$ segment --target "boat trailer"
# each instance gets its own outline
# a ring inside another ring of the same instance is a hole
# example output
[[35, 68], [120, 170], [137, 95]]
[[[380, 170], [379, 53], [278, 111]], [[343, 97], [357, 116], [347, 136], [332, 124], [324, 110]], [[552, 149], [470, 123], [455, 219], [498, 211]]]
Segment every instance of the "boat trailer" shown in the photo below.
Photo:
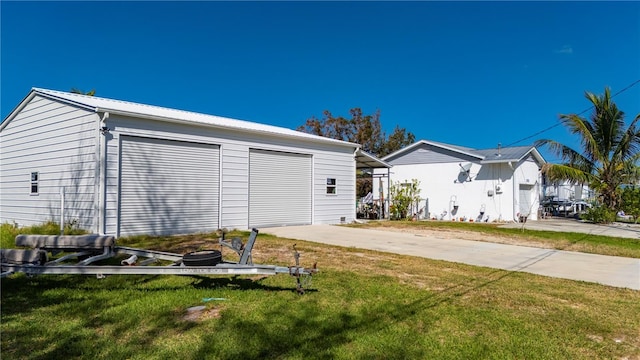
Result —
[[[262, 265], [253, 263], [251, 254], [259, 231], [254, 227], [245, 245], [240, 238], [234, 238], [230, 241], [226, 241], [224, 230], [218, 241], [221, 249], [191, 252], [186, 254], [180, 254], [120, 246], [116, 246], [116, 240], [114, 236], [92, 235], [16, 235], [16, 246], [29, 249], [0, 249], [1, 267], [0, 278], [19, 272], [32, 276], [36, 275], [67, 274], [96, 275], [99, 279], [109, 275], [205, 275], [220, 276], [288, 274], [296, 278], [296, 292], [303, 294], [313, 275], [318, 272], [315, 264], [310, 268], [299, 267], [300, 254], [293, 245], [295, 265], [291, 266]], [[239, 262], [223, 261], [222, 248], [227, 248], [237, 253], [239, 257]], [[117, 265], [101, 265], [97, 263], [103, 260], [114, 258], [123, 255], [129, 255]], [[164, 260], [166, 265], [154, 265]], [[59, 254], [63, 256], [54, 257]]]

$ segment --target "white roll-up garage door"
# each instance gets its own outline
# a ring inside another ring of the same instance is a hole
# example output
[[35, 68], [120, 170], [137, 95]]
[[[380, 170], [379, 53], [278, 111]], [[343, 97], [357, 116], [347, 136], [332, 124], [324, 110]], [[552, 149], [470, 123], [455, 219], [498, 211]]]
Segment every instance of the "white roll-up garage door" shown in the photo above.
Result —
[[216, 230], [219, 225], [219, 147], [215, 145], [127, 136], [121, 136], [119, 235], [124, 236], [139, 234], [174, 234], [191, 233]]
[[249, 181], [250, 185], [249, 204], [249, 227], [255, 227], [312, 224], [312, 206], [312, 161], [310, 155], [297, 154], [271, 151], [258, 150], [252, 149], [250, 153], [250, 176]]

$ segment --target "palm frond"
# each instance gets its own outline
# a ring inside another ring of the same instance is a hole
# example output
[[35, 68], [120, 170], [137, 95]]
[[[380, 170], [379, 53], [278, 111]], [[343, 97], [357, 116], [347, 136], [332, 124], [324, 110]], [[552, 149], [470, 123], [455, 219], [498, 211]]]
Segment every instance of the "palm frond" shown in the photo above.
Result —
[[573, 134], [579, 136], [581, 143], [582, 151], [586, 157], [593, 161], [597, 161], [602, 158], [600, 151], [596, 133], [593, 125], [587, 120], [575, 114], [564, 115], [565, 114], [559, 116], [561, 123]]
[[553, 153], [561, 158], [565, 163], [572, 165], [580, 166], [582, 168], [588, 168], [592, 166], [593, 162], [588, 158], [579, 152], [563, 144], [553, 140], [549, 139], [541, 139], [543, 140], [538, 140], [533, 144], [537, 147], [541, 147], [545, 146]]
[[604, 94], [599, 96], [589, 92], [585, 92], [585, 97], [593, 104], [593, 110], [588, 119], [583, 118], [576, 114], [560, 115], [560, 122], [573, 134], [579, 136], [581, 152], [576, 151], [560, 143], [550, 140], [540, 140], [536, 142], [536, 146], [546, 146], [557, 155], [561, 156], [564, 164], [545, 164], [542, 170], [550, 181], [569, 181], [573, 183], [585, 183], [598, 192], [601, 199], [606, 206], [613, 209], [618, 205], [620, 184], [637, 183], [640, 179], [640, 171], [638, 165], [640, 161], [640, 114], [625, 128], [624, 113], [620, 111], [612, 100], [609, 88], [605, 88]]
[[575, 167], [562, 164], [554, 164], [548, 163], [543, 165], [542, 172], [546, 175], [549, 180], [554, 181], [567, 181], [574, 184], [590, 184], [593, 180], [593, 176], [589, 173], [581, 170]]

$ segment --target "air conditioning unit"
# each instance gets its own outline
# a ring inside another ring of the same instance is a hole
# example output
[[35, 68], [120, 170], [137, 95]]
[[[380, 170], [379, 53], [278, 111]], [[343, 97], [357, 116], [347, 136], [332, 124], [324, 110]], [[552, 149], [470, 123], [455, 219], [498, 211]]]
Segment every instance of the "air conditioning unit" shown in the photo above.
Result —
[[502, 189], [501, 185], [497, 184], [499, 185], [496, 185], [495, 190], [496, 194], [500, 194], [502, 193]]

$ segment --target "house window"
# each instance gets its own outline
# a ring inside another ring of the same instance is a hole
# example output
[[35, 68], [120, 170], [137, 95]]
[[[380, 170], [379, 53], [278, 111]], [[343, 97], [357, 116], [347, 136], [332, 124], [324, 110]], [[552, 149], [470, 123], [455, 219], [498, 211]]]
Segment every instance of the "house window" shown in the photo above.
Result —
[[38, 194], [38, 186], [39, 176], [38, 172], [31, 172], [30, 189], [30, 194]]
[[327, 180], [326, 185], [327, 185], [326, 189], [326, 193], [329, 194], [336, 194], [336, 179], [334, 178], [327, 178]]

